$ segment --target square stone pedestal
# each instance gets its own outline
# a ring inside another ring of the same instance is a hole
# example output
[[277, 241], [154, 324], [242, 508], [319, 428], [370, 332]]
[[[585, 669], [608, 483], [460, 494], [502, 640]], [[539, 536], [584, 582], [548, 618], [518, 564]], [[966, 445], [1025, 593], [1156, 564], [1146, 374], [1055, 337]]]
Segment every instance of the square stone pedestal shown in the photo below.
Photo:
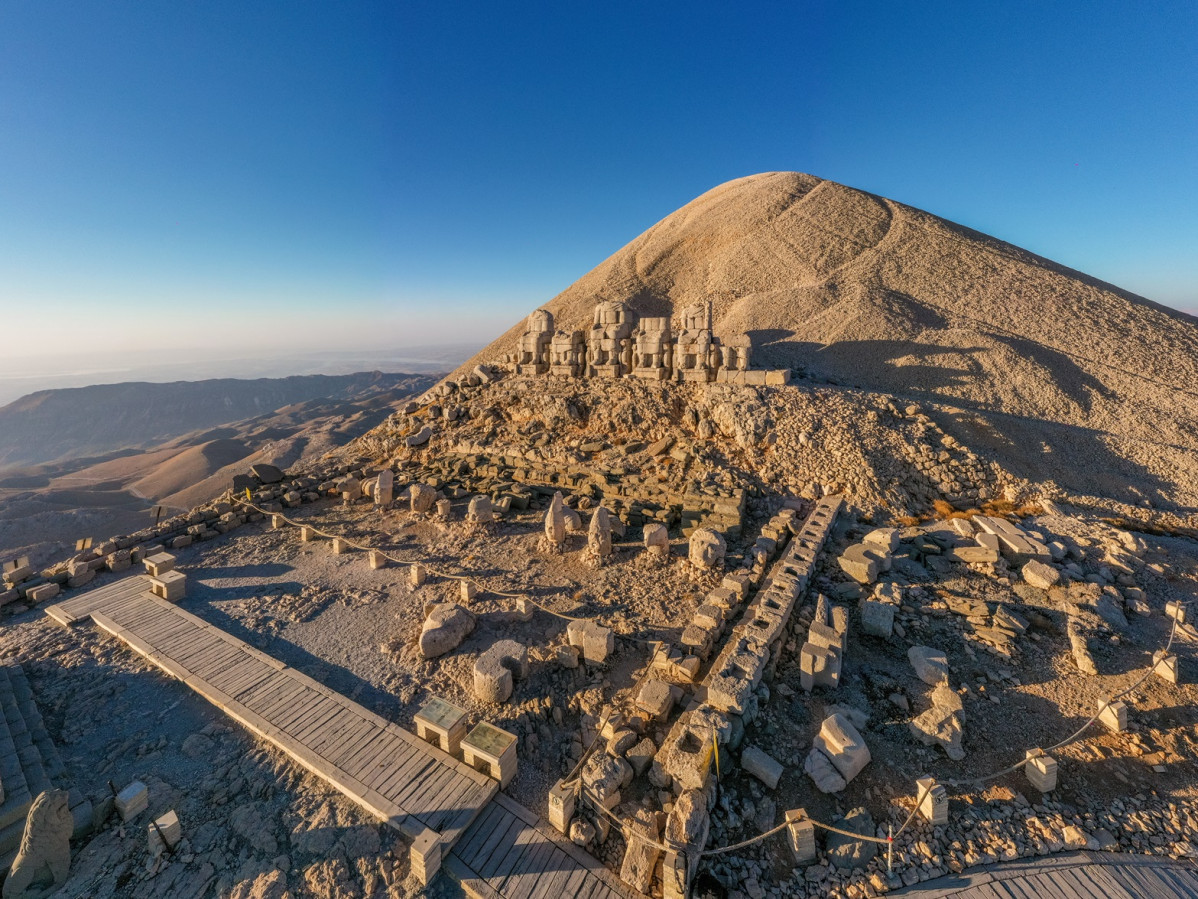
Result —
[[151, 593], [170, 602], [177, 602], [185, 596], [186, 577], [182, 572], [175, 570], [170, 570], [157, 577], [151, 577]]
[[417, 735], [427, 742], [435, 744], [445, 752], [455, 757], [459, 757], [459, 748], [466, 731], [466, 711], [439, 697], [433, 697], [417, 713], [414, 718]]
[[168, 553], [160, 552], [144, 559], [143, 562], [147, 573], [152, 577], [160, 577], [167, 572], [175, 570], [176, 564], [176, 557]]
[[517, 771], [516, 736], [487, 722], [479, 722], [460, 743], [464, 763], [500, 781], [501, 787], [506, 788]]

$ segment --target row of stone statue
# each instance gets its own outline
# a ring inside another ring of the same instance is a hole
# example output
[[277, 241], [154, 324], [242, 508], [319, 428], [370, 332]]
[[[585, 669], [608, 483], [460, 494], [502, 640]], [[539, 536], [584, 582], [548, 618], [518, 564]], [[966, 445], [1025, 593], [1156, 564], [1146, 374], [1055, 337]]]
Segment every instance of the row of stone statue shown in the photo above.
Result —
[[745, 334], [723, 341], [712, 333], [710, 301], [684, 308], [680, 332], [673, 334], [670, 317], [639, 317], [623, 302], [607, 301], [597, 304], [589, 331], [555, 329], [553, 314], [542, 308], [529, 315], [528, 330], [521, 335], [515, 361], [519, 374], [549, 374], [564, 377], [597, 376], [615, 377], [634, 376], [648, 379], [707, 382], [726, 379], [730, 373], [748, 371], [752, 347], [750, 338]]

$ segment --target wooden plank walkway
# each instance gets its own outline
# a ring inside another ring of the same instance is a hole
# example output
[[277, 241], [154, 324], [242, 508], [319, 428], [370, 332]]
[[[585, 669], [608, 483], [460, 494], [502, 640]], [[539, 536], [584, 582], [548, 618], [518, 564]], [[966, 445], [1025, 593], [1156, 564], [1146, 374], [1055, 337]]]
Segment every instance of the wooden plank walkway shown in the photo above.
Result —
[[598, 861], [553, 830], [532, 812], [500, 793], [468, 829], [442, 865], [472, 899], [563, 899], [568, 896], [583, 899], [621, 899], [629, 894], [628, 889]]
[[68, 627], [91, 620], [190, 688], [378, 817], [415, 840], [428, 828], [441, 835], [443, 869], [477, 899], [563, 899], [616, 899], [630, 894], [603, 865], [554, 831], [536, 815], [498, 791], [498, 783], [415, 736], [177, 606], [149, 593], [149, 578], [136, 575], [46, 608], [46, 614]]
[[453, 845], [498, 791], [498, 782], [473, 769], [412, 734], [175, 605], [150, 594], [148, 578], [139, 575], [87, 593], [45, 611], [58, 622], [72, 625], [89, 619], [213, 703], [229, 715], [399, 831], [414, 839], [428, 828], [440, 834], [443, 852]]
[[890, 894], [903, 899], [1198, 899], [1198, 868], [1186, 862], [1123, 854], [1081, 852], [986, 867], [942, 878]]

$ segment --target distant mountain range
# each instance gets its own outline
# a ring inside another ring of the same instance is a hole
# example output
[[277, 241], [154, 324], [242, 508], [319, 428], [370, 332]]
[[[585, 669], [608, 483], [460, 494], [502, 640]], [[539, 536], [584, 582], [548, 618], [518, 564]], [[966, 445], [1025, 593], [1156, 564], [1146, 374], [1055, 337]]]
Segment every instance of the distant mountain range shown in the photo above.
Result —
[[397, 406], [429, 389], [438, 379], [434, 376], [371, 372], [340, 376], [314, 376], [248, 380], [226, 379], [163, 384], [129, 383], [36, 392], [0, 409], [0, 559], [29, 554], [35, 562], [64, 554], [76, 538], [129, 532], [146, 525], [153, 504], [186, 510], [227, 490], [232, 478], [260, 461], [284, 467], [339, 447], [381, 423]]
[[102, 456], [117, 450], [150, 448], [192, 432], [271, 413], [290, 405], [319, 399], [364, 402], [400, 388], [406, 394], [434, 381], [425, 376], [375, 372], [336, 376], [316, 375], [269, 379], [218, 379], [164, 383], [133, 382], [34, 392], [0, 408], [0, 472], [15, 467]]

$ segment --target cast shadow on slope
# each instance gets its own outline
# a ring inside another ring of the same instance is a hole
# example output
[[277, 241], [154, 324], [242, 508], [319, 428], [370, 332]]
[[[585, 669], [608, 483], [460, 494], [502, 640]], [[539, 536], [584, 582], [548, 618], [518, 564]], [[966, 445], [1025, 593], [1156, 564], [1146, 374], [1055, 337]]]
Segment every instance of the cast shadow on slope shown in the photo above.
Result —
[[[906, 360], [944, 356], [965, 357], [991, 351], [986, 348], [926, 344], [907, 340], [842, 341], [828, 345], [792, 339], [795, 332], [779, 329], [751, 332], [761, 359], [805, 369], [815, 377], [825, 376], [834, 383], [964, 410], [971, 414], [931, 412], [945, 430], [973, 450], [992, 455], [1010, 472], [1033, 481], [1054, 480], [1067, 491], [1099, 495], [1138, 506], [1145, 498], [1160, 506], [1175, 506], [1175, 486], [1137, 462], [1115, 452], [1109, 445], [1110, 434], [1097, 429], [1017, 412], [997, 410], [987, 403], [962, 394], [977, 390], [982, 364], [951, 367], [933, 362], [911, 363]], [[1066, 355], [1040, 344], [1008, 335], [988, 335], [1054, 376], [1051, 387], [1056, 396], [1072, 404], [1078, 418], [1090, 414], [1095, 396], [1113, 399], [1112, 390]]]

